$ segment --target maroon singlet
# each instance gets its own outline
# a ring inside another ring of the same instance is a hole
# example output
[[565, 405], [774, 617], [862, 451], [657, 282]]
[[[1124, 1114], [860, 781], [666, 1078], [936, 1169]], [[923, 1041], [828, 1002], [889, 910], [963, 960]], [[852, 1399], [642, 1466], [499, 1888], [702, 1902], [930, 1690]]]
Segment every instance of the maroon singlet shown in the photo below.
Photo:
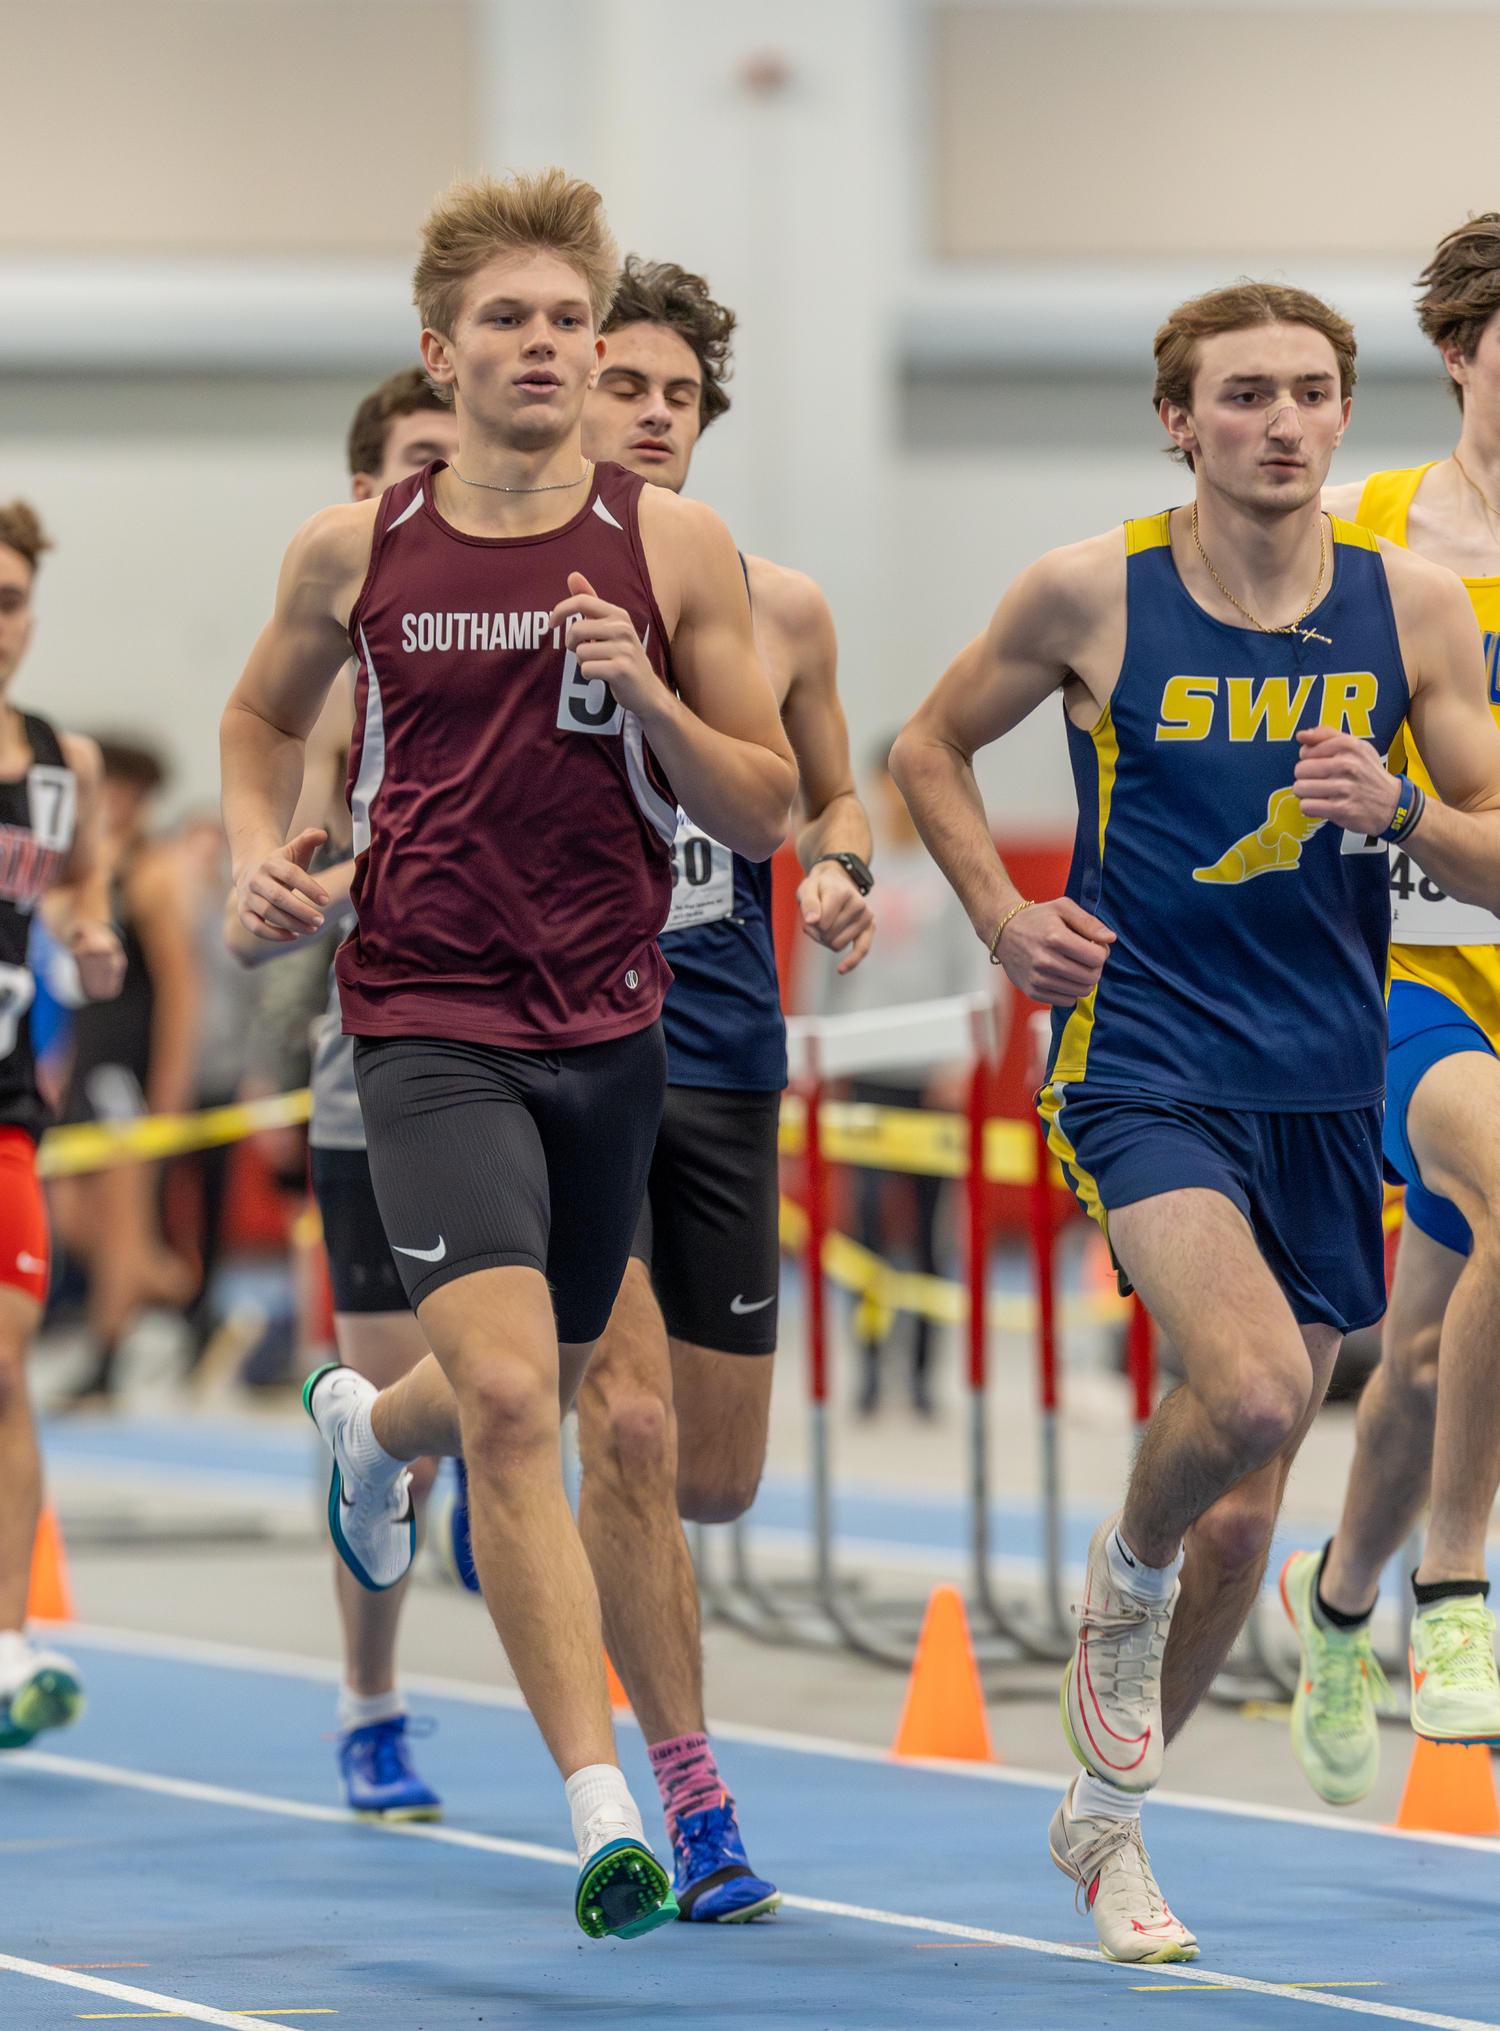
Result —
[[631, 617], [655, 672], [670, 684], [668, 647], [641, 546], [636, 507], [644, 481], [611, 464], [596, 467], [585, 503], [569, 523], [534, 537], [494, 539], [460, 533], [438, 515], [431, 494], [437, 464], [387, 490], [378, 507], [370, 567], [348, 625], [359, 666], [348, 784], [357, 865], [352, 891], [358, 926], [336, 958], [345, 1032], [368, 1037], [424, 1036], [536, 1050], [591, 1044], [642, 1030], [656, 1019], [672, 975], [655, 942], [669, 909], [676, 802], [633, 714], [621, 710], [603, 680], [585, 681], [549, 617], [575, 571]]

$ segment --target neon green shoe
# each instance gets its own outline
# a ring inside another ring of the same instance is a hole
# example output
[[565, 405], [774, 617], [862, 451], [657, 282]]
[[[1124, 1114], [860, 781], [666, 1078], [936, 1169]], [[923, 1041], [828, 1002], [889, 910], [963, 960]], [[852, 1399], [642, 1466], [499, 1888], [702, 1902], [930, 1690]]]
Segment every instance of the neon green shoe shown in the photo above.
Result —
[[1493, 1644], [1496, 1619], [1478, 1594], [1444, 1599], [1418, 1609], [1411, 1625], [1410, 1664], [1413, 1685], [1411, 1715], [1414, 1731], [1425, 1739], [1447, 1743], [1500, 1743], [1500, 1684]]
[[1329, 1804], [1350, 1804], [1366, 1796], [1379, 1771], [1378, 1710], [1392, 1707], [1391, 1692], [1372, 1647], [1368, 1622], [1348, 1631], [1322, 1622], [1315, 1612], [1315, 1590], [1322, 1555], [1307, 1551], [1293, 1553], [1283, 1567], [1280, 1583], [1283, 1604], [1301, 1642], [1301, 1666], [1290, 1719], [1293, 1752], [1313, 1788]]

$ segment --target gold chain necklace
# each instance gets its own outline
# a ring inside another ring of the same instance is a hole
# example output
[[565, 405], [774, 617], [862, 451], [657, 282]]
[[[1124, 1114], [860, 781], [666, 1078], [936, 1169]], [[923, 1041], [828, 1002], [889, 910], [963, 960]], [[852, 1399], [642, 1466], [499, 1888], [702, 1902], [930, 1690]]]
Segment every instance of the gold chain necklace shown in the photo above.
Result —
[[1451, 456], [1453, 462], [1468, 485], [1479, 498], [1491, 516], [1500, 523], [1500, 513], [1489, 500], [1487, 496], [1469, 474], [1455, 451]]
[[1317, 604], [1321, 595], [1326, 573], [1327, 556], [1326, 525], [1323, 516], [1319, 517], [1320, 541], [1320, 568], [1315, 588], [1305, 607], [1293, 623], [1270, 628], [1252, 614], [1228, 589], [1204, 549], [1199, 535], [1197, 502], [1193, 502], [1191, 510], [1191, 525], [1194, 542], [1201, 560], [1225, 597], [1258, 631], [1269, 634], [1294, 634], [1304, 641], [1319, 641], [1331, 647], [1331, 638], [1300, 625]]

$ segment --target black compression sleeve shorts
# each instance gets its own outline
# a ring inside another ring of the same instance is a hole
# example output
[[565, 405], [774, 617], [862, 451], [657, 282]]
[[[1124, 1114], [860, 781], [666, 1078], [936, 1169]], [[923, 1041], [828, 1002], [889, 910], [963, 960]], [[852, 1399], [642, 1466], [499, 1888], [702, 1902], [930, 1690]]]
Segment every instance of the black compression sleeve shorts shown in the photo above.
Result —
[[665, 1047], [659, 1022], [624, 1038], [558, 1051], [528, 1051], [430, 1038], [356, 1039], [354, 1060], [375, 1191], [387, 1235], [413, 1309], [446, 1283], [489, 1267], [522, 1266], [537, 1268], [551, 1285], [560, 1343], [588, 1343], [602, 1335], [618, 1292], [644, 1191], [666, 1087]]

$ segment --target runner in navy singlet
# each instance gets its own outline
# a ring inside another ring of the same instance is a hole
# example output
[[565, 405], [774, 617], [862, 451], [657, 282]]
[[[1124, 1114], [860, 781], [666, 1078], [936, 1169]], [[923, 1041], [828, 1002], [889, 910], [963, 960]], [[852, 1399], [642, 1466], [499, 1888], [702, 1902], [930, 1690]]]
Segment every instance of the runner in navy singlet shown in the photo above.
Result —
[[[1054, 1005], [1054, 1046], [1040, 1105], [1054, 1152], [1182, 1362], [1185, 1378], [1148, 1426], [1121, 1514], [1096, 1531], [1063, 1706], [1067, 1743], [1083, 1767], [1051, 1823], [1051, 1859], [1083, 1889], [1106, 1954], [1129, 1961], [1192, 1959], [1197, 1942], [1161, 1899], [1140, 1836], [1140, 1798], [1158, 1781], [1162, 1751], [1208, 1689], [1258, 1591], [1287, 1472], [1322, 1398], [1342, 1334], [1384, 1310], [1380, 1150], [1390, 915], [1385, 840], [1397, 840], [1446, 893], [1491, 907], [1500, 901], [1500, 747], [1473, 610], [1456, 576], [1320, 510], [1319, 493], [1349, 414], [1356, 348], [1346, 320], [1305, 291], [1248, 282], [1181, 306], [1156, 335], [1158, 413], [1195, 475], [1192, 503], [1047, 556], [1015, 581], [986, 633], [962, 652], [898, 741], [892, 766], [920, 828], [995, 958], [1025, 994]], [[1060, 692], [1082, 813], [1067, 897], [1031, 906], [997, 861], [968, 757]], [[1426, 804], [1383, 762], [1405, 716], [1444, 802]]]
[[604, 352], [597, 330], [619, 270], [595, 191], [553, 172], [454, 186], [428, 219], [415, 281], [428, 374], [455, 396], [459, 453], [365, 506], [324, 510], [292, 542], [270, 621], [224, 714], [224, 804], [243, 922], [281, 942], [316, 927], [325, 893], [306, 869], [322, 832], [287, 839], [308, 731], [351, 643], [359, 659], [350, 788], [358, 923], [337, 967], [383, 1224], [434, 1353], [381, 1397], [345, 1367], [311, 1378], [306, 1404], [334, 1452], [329, 1523], [350, 1568], [372, 1589], [394, 1584], [410, 1565], [414, 1535], [403, 1462], [461, 1446], [469, 1468], [476, 1564], [509, 1660], [566, 1781], [581, 1866], [575, 1910], [586, 1933], [633, 1936], [676, 1914], [667, 1876], [650, 1852], [613, 1751], [596, 1594], [562, 1486], [557, 1429], [619, 1290], [666, 1086], [659, 1013], [670, 975], [654, 941], [669, 907], [677, 805], [734, 851], [763, 860], [783, 838], [797, 775], [752, 638], [749, 602], [732, 541], [716, 515], [581, 454], [580, 411]]
[[9, 703], [9, 689], [33, 636], [32, 592], [39, 557], [50, 545], [32, 508], [17, 500], [0, 509], [0, 1749], [22, 1747], [43, 1730], [68, 1724], [82, 1708], [82, 1686], [71, 1660], [31, 1643], [24, 1630], [33, 1546], [41, 1504], [42, 1468], [27, 1388], [26, 1355], [48, 1291], [50, 1254], [47, 1213], [35, 1167], [36, 1144], [52, 1112], [37, 1087], [28, 1014], [36, 990], [27, 956], [34, 913], [42, 911], [50, 931], [72, 952], [82, 995], [93, 1001], [119, 993], [125, 957], [109, 918], [108, 886], [100, 864], [98, 815], [101, 767], [99, 747]]
[[[668, 1096], [630, 1266], [578, 1400], [584, 1476], [579, 1522], [600, 1590], [608, 1646], [647, 1738], [674, 1844], [678, 1905], [695, 1921], [742, 1921], [775, 1908], [776, 1891], [748, 1869], [731, 1799], [705, 1734], [697, 1586], [679, 1515], [715, 1523], [741, 1516], [754, 1497], [765, 1455], [780, 1270], [777, 1125], [787, 1060], [771, 925], [771, 866], [730, 852], [683, 816], [674, 851], [673, 909], [661, 944], [675, 972], [663, 1011], [668, 1053]], [[806, 576], [755, 557], [745, 559], [756, 636], [801, 773], [799, 900], [806, 930], [856, 965], [869, 945], [869, 826], [855, 790], [837, 687], [834, 626], [822, 593]], [[711, 300], [704, 280], [671, 264], [644, 264], [631, 257], [604, 328], [608, 342], [602, 375], [585, 408], [584, 449], [674, 491], [683, 488], [700, 431], [729, 406], [723, 387], [734, 315]]]

